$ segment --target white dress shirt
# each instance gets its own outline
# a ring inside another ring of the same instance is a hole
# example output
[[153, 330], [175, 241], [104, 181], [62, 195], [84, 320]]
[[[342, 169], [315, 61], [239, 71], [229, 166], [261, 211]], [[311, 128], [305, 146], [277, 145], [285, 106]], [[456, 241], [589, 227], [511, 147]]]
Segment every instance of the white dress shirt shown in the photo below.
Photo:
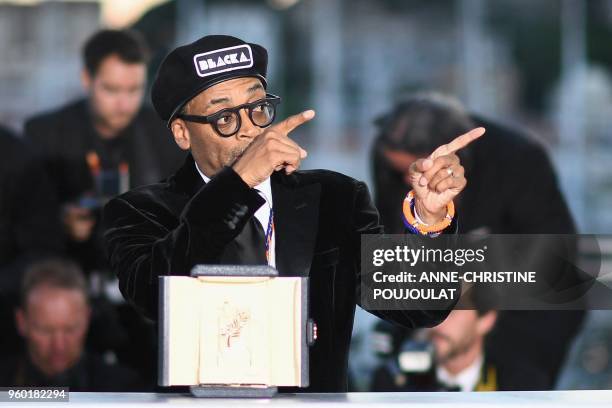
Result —
[[[261, 225], [265, 235], [268, 229], [268, 224], [271, 210], [273, 206], [270, 178], [267, 178], [264, 182], [254, 187], [265, 200], [267, 202], [257, 210], [254, 215]], [[269, 254], [268, 265], [275, 267], [275, 231], [273, 228], [270, 245], [268, 250]], [[207, 183], [211, 180], [199, 168], [196, 163], [196, 169], [204, 181]]]
[[456, 375], [451, 374], [440, 365], [437, 369], [437, 375], [439, 380], [443, 383], [449, 386], [458, 386], [461, 391], [474, 391], [480, 380], [482, 370], [482, 366], [484, 361], [482, 353], [474, 362]]

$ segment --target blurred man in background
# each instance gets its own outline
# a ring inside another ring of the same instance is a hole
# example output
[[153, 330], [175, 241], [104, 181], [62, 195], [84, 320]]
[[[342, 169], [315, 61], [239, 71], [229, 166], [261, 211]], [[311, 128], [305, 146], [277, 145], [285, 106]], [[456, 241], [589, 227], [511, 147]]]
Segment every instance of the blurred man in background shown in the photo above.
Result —
[[[498, 313], [495, 309], [495, 299], [490, 288], [475, 286], [461, 297], [468, 302], [464, 306], [470, 309], [453, 310], [447, 318], [437, 326], [412, 333], [402, 339], [403, 343], [397, 345], [393, 351], [386, 356], [382, 364], [374, 373], [371, 390], [387, 392], [400, 391], [482, 391], [515, 390], [536, 390], [548, 387], [546, 376], [538, 370], [531, 372], [529, 366], [517, 366], [514, 362], [498, 358], [485, 351], [485, 339], [495, 326]], [[379, 322], [375, 329], [378, 333], [387, 332], [397, 339], [401, 329], [395, 329], [393, 334], [385, 322]], [[430, 364], [422, 365], [418, 359], [424, 357], [424, 352]]]
[[71, 391], [123, 391], [138, 390], [140, 383], [135, 373], [120, 366], [106, 363], [101, 357], [89, 353], [84, 350], [85, 340], [90, 320], [90, 310], [85, 278], [77, 266], [72, 262], [57, 260], [47, 260], [32, 265], [25, 274], [22, 286], [20, 305], [15, 314], [18, 329], [26, 344], [24, 354], [3, 359], [0, 365], [0, 385], [7, 386], [69, 387]]
[[447, 387], [457, 387], [461, 391], [497, 390], [499, 386], [497, 379], [498, 374], [495, 365], [486, 361], [484, 349], [484, 337], [493, 329], [497, 316], [496, 311], [483, 308], [472, 310], [454, 310], [445, 321], [430, 330], [428, 334], [435, 347], [437, 367], [437, 378]]
[[[424, 156], [430, 147], [452, 139], [452, 135], [477, 126], [487, 127], [488, 137], [459, 153], [471, 181], [458, 199], [457, 206], [461, 217], [460, 234], [575, 234], [574, 223], [558, 185], [552, 165], [543, 148], [524, 133], [467, 113], [457, 100], [438, 94], [419, 94], [406, 99], [377, 121], [380, 131], [372, 150], [373, 173], [375, 186], [375, 201], [388, 233], [402, 233], [400, 199], [410, 188], [405, 179], [407, 170], [413, 161]], [[569, 347], [579, 328], [584, 315], [584, 311], [510, 311], [500, 313], [496, 327], [489, 337], [487, 347], [491, 357], [522, 363], [528, 373], [536, 373], [531, 381], [543, 389], [552, 388]], [[560, 279], [573, 280], [573, 271], [559, 270]], [[542, 375], [547, 379], [543, 384], [540, 379]]]
[[142, 106], [146, 82], [147, 47], [136, 32], [125, 31], [101, 30], [88, 39], [83, 49], [82, 83], [87, 96], [57, 110], [36, 116], [25, 123], [25, 135], [43, 158], [63, 206], [62, 219], [68, 239], [69, 255], [77, 259], [87, 271], [106, 264], [94, 232], [97, 221], [97, 211], [107, 199], [132, 187], [156, 182], [171, 174], [182, 161], [182, 154], [173, 142], [171, 134], [151, 110]]

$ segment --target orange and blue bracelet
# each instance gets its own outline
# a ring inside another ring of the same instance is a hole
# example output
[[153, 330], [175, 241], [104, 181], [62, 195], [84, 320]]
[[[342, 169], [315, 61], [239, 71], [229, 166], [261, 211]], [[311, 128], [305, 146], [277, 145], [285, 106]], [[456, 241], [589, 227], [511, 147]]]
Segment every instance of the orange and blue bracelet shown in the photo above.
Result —
[[430, 236], [437, 235], [447, 228], [451, 224], [455, 214], [455, 210], [454, 203], [451, 201], [447, 206], [447, 213], [442, 221], [439, 222], [432, 225], [427, 225], [418, 221], [414, 215], [415, 213], [415, 201], [414, 192], [412, 189], [406, 196], [403, 203], [403, 221], [407, 229], [411, 232], [415, 234]]

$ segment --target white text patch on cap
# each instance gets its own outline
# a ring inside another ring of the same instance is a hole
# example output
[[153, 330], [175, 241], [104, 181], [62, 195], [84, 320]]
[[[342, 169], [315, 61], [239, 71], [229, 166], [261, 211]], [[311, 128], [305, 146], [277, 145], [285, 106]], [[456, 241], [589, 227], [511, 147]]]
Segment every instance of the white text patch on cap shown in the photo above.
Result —
[[220, 49], [195, 55], [193, 59], [197, 73], [200, 77], [204, 77], [225, 72], [239, 69], [248, 68], [253, 66], [253, 57], [251, 47], [246, 44], [237, 46]]

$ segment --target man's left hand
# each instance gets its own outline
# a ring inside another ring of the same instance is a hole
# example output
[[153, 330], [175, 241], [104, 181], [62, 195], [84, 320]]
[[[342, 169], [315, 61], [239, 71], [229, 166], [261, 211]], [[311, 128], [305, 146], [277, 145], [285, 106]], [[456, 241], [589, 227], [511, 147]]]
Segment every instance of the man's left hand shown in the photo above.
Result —
[[485, 128], [478, 127], [456, 138], [449, 143], [438, 147], [430, 156], [415, 161], [410, 167], [406, 180], [413, 188], [415, 196], [415, 209], [422, 221], [431, 225], [440, 221], [446, 216], [446, 207], [465, 187], [467, 183], [464, 173], [464, 169], [456, 152], [480, 137], [485, 133]]

